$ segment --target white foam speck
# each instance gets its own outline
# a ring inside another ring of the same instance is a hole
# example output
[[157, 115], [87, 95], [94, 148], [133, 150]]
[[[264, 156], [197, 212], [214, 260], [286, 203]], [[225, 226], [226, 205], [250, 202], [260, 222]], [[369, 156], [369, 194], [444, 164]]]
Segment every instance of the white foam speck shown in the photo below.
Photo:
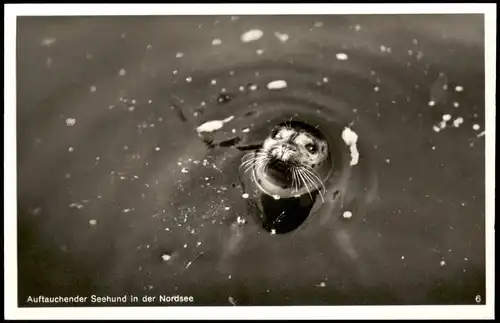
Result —
[[155, 147], [155, 151], [160, 151], [160, 147]]
[[214, 79], [212, 79], [210, 83], [212, 84], [210, 85], [216, 85], [217, 83], [218, 82]]
[[163, 254], [162, 256], [162, 260], [165, 261], [165, 262], [170, 260], [171, 258], [172, 257], [168, 254]]
[[73, 152], [74, 150], [74, 148], [73, 147], [69, 147], [68, 150], [69, 152]]
[[221, 129], [224, 125], [225, 123], [229, 122], [234, 119], [234, 115], [229, 117], [223, 120], [215, 120], [206, 122], [196, 128], [197, 133], [206, 132], [212, 132]]
[[434, 124], [433, 129], [435, 132], [440, 132], [441, 129], [437, 126], [435, 125]]
[[186, 168], [182, 168], [181, 171], [181, 173], [188, 173], [188, 169]]
[[264, 52], [264, 50], [262, 49], [257, 49], [256, 52], [258, 55], [262, 55]]
[[386, 52], [387, 51], [387, 47], [383, 45], [380, 46], [380, 51], [382, 52]]
[[52, 45], [56, 42], [56, 39], [54, 38], [46, 38], [42, 40], [42, 46], [50, 47]]
[[284, 33], [276, 32], [274, 34], [280, 41], [284, 43], [285, 42], [289, 39], [289, 35]]
[[428, 102], [428, 105], [432, 107], [433, 106], [435, 106], [435, 101], [432, 100]]
[[150, 100], [149, 99], [148, 104], [152, 104], [152, 100]]
[[440, 263], [440, 266], [444, 266], [446, 263], [443, 259]]
[[362, 28], [361, 27], [359, 24], [356, 24], [354, 27], [355, 30], [358, 31]]
[[177, 52], [175, 57], [177, 58], [181, 58], [185, 55], [181, 52]]
[[455, 87], [455, 91], [457, 92], [461, 92], [465, 89], [461, 86], [459, 85]]
[[459, 107], [459, 103], [458, 102], [454, 102], [453, 105], [456, 109], [457, 108]]
[[126, 70], [122, 68], [121, 70], [120, 68], [119, 75], [120, 76], [125, 76], [126, 74]]
[[344, 53], [337, 53], [336, 56], [337, 60], [346, 60], [348, 59], [348, 55]]
[[458, 128], [463, 122], [464, 121], [462, 117], [457, 117], [459, 118], [456, 118], [453, 122], [454, 127], [457, 127]]
[[72, 203], [68, 206], [71, 208], [73, 208], [82, 209], [84, 206], [82, 204], [76, 203]]
[[97, 220], [93, 219], [92, 218], [89, 222], [89, 224], [93, 226], [97, 224]]
[[130, 209], [124, 209], [123, 212], [126, 213], [130, 212]]
[[322, 79], [323, 83], [328, 83], [329, 79], [326, 77], [325, 77]]
[[378, 92], [380, 88], [377, 86], [375, 86], [374, 89], [375, 92]]
[[447, 125], [446, 126], [446, 121], [442, 121], [439, 123], [439, 126], [441, 129], [445, 129]]
[[242, 34], [240, 38], [242, 42], [246, 42], [245, 43], [259, 40], [264, 34], [262, 30], [256, 29], [252, 29]]
[[96, 92], [97, 88], [95, 85], [92, 85], [90, 88], [90, 92]]
[[253, 84], [248, 88], [252, 91], [256, 91], [258, 88], [258, 86], [254, 84]]
[[343, 217], [348, 219], [349, 218], [353, 217], [352, 216], [352, 212], [348, 211], [346, 211], [343, 213]]
[[246, 199], [250, 196], [249, 195], [248, 193], [244, 193], [243, 195], [242, 193], [242, 198]]
[[348, 127], [345, 127], [342, 133], [342, 138], [346, 144], [350, 147], [351, 159], [350, 165], [352, 166], [358, 164], [359, 160], [359, 152], [357, 148], [357, 145], [358, 135]]
[[447, 114], [445, 114], [442, 116], [442, 120], [444, 121], [448, 121], [451, 120], [451, 115]]
[[270, 90], [275, 90], [282, 89], [287, 87], [287, 85], [286, 81], [282, 80], [276, 80], [267, 84], [267, 88]]
[[280, 198], [280, 196], [278, 195], [273, 195], [273, 197], [275, 200], [279, 200]]
[[251, 131], [250, 130], [249, 128], [245, 128], [241, 130], [243, 133], [247, 133]]
[[223, 44], [221, 43], [223, 42], [219, 39], [213, 39], [212, 41], [212, 45], [215, 46]]
[[322, 23], [324, 22], [318, 21], [314, 23], [314, 27], [319, 28], [323, 27], [324, 24]]
[[190, 83], [192, 81], [192, 77], [187, 77], [186, 80], [187, 83]]
[[271, 230], [271, 235], [275, 235], [276, 234], [276, 230], [274, 229]]
[[480, 129], [480, 125], [478, 124], [474, 124], [472, 128], [474, 129], [472, 130], [476, 130], [476, 131]]
[[67, 118], [66, 121], [66, 126], [74, 126], [76, 122], [77, 121], [73, 118]]

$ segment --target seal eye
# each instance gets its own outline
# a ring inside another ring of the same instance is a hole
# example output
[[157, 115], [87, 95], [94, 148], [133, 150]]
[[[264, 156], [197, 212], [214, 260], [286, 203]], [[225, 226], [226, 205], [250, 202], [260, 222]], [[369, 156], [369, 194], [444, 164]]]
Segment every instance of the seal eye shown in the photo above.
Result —
[[314, 154], [317, 152], [317, 148], [316, 145], [315, 145], [311, 143], [307, 144], [306, 143], [305, 147], [308, 151], [309, 153]]

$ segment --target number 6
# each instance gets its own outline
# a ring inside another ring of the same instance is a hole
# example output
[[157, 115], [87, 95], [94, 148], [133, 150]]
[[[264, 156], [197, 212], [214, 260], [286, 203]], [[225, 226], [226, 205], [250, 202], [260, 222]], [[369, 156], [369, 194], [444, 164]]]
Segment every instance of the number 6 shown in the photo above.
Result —
[[482, 302], [480, 301], [482, 300], [480, 295], [478, 295], [475, 297], [475, 301], [478, 303]]

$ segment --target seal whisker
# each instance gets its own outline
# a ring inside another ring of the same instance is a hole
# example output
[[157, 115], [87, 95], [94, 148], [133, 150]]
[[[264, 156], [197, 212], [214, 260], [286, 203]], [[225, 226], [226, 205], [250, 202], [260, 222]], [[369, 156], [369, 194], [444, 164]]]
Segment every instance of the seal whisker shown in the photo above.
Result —
[[303, 175], [303, 170], [301, 169], [299, 169], [298, 174], [306, 188], [311, 199], [312, 201], [313, 199], [311, 193], [311, 192], [308, 185], [307, 186], [307, 181], [305, 179]]
[[306, 172], [303, 173], [303, 174], [309, 181], [318, 191], [319, 194], [321, 198], [323, 203], [324, 203], [324, 199], [323, 195], [321, 191], [318, 187], [313, 179], [312, 177], [311, 179], [311, 175], [310, 175]]
[[304, 171], [310, 175], [311, 176], [318, 181], [318, 182], [322, 187], [324, 192], [326, 192], [326, 189], [322, 180], [320, 179], [318, 174], [312, 169], [308, 166], [304, 166]]

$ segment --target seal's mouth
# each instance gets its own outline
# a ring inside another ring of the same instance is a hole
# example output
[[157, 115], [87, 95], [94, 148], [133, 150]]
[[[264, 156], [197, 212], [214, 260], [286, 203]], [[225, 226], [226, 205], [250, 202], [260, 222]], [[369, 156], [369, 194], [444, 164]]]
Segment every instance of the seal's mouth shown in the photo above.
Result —
[[292, 181], [292, 165], [288, 162], [286, 162], [277, 158], [272, 158], [268, 165], [268, 175], [283, 186], [287, 186], [291, 185]]

